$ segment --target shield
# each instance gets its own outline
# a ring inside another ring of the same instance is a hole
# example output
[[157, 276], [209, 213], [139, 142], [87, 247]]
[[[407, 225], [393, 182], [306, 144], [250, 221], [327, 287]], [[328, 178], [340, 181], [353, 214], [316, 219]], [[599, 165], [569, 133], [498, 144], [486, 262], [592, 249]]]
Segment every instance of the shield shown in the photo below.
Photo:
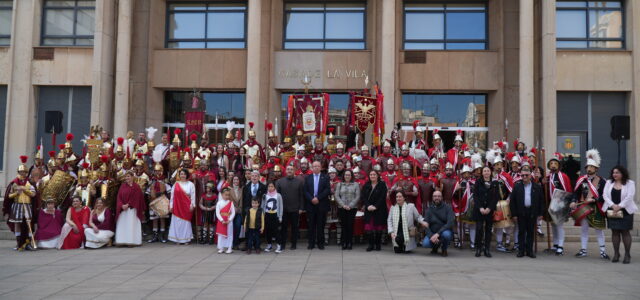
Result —
[[365, 132], [370, 126], [374, 124], [376, 117], [376, 107], [377, 99], [360, 95], [354, 95], [354, 105], [355, 125], [359, 132]]
[[87, 152], [89, 156], [89, 162], [92, 164], [98, 164], [100, 161], [100, 157], [99, 159], [101, 147], [103, 146], [103, 142], [101, 140], [97, 139], [88, 139], [86, 142], [87, 148]]

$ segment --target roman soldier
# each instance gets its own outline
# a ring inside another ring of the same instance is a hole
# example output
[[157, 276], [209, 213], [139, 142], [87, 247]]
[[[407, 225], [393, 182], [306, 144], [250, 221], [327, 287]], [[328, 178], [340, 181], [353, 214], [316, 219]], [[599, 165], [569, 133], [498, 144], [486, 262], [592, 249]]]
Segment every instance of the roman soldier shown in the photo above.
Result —
[[[548, 174], [543, 182], [546, 192], [547, 190], [549, 202], [552, 197], [555, 190], [558, 189], [568, 192], [573, 192], [570, 179], [565, 173], [560, 170], [563, 157], [560, 153], [556, 152], [548, 161], [546, 165], [549, 170]], [[565, 237], [564, 222], [555, 223], [547, 213], [546, 215], [546, 221], [551, 223], [553, 238], [553, 247], [552, 249], [556, 255], [560, 256], [564, 254], [564, 245]], [[547, 208], [549, 205], [547, 202]]]
[[111, 154], [113, 150], [113, 143], [110, 135], [107, 131], [103, 130], [100, 132], [102, 143], [103, 141], [102, 148], [103, 150], [104, 148], [105, 153], [103, 154]]
[[30, 182], [32, 186], [37, 186], [41, 179], [48, 174], [48, 169], [44, 162], [43, 152], [42, 145], [39, 145], [34, 156], [34, 164], [30, 168], [28, 173], [28, 177]]
[[334, 167], [334, 165], [337, 160], [341, 160], [345, 164], [345, 168], [349, 169], [352, 167], [351, 164], [351, 159], [348, 154], [346, 154], [344, 150], [344, 146], [345, 145], [340, 142], [336, 145], [336, 153], [330, 156], [330, 160], [329, 165], [330, 167]]
[[119, 136], [116, 140], [117, 144], [114, 154], [114, 159], [112, 162], [112, 169], [119, 171], [123, 169], [124, 161], [126, 156], [124, 150], [125, 146], [124, 145], [124, 138], [120, 137]]
[[202, 160], [206, 160], [207, 162], [211, 161], [212, 153], [212, 152], [208, 144], [208, 142], [203, 136], [203, 138], [200, 143], [198, 150], [196, 151], [196, 155]]
[[463, 142], [463, 134], [462, 130], [458, 130], [454, 139], [454, 147], [448, 150], [446, 155], [447, 157], [447, 162], [453, 165], [454, 170], [460, 170], [462, 167], [461, 161], [464, 159], [464, 153], [467, 149], [466, 145]]
[[[183, 168], [188, 170], [190, 175], [190, 178], [193, 174], [193, 161], [188, 148], [184, 148], [186, 149], [183, 149], [183, 154], [181, 164], [179, 168], [172, 174], [171, 179], [172, 182], [176, 182], [178, 178], [179, 173], [178, 171]], [[191, 178], [188, 179], [191, 180]]]
[[172, 144], [169, 149], [168, 158], [169, 164], [169, 168], [170, 169], [166, 170], [172, 174], [180, 167], [182, 153], [180, 135], [182, 131], [179, 127], [174, 130], [174, 136], [172, 140]]
[[[396, 127], [391, 131], [390, 138], [385, 141], [389, 143], [389, 145], [391, 154], [396, 157], [400, 156], [401, 148], [404, 143], [404, 142], [399, 139], [399, 132], [401, 128], [401, 123], [397, 122]], [[383, 146], [383, 152], [384, 150], [384, 144]]]
[[401, 167], [401, 174], [399, 178], [395, 184], [391, 186], [390, 191], [387, 197], [387, 205], [389, 209], [395, 202], [395, 198], [390, 196], [400, 191], [404, 192], [406, 198], [405, 200], [409, 203], [413, 203], [420, 214], [422, 214], [422, 204], [421, 199], [419, 196], [418, 182], [412, 175], [413, 170], [411, 166], [407, 163], [403, 163]]
[[431, 203], [433, 193], [436, 189], [438, 185], [439, 177], [439, 167], [437, 159], [433, 159], [432, 162], [425, 162], [422, 167], [422, 174], [417, 180], [423, 206], [423, 210], [427, 209], [429, 204]]
[[310, 168], [309, 167], [309, 160], [308, 162], [307, 158], [303, 157], [303, 158], [299, 160], [299, 168], [296, 168], [295, 176], [300, 176], [305, 177], [308, 175], [312, 174], [312, 172]]
[[42, 190], [53, 176], [56, 171], [60, 169], [57, 165], [56, 154], [54, 150], [48, 152], [49, 158], [49, 159], [47, 163], [48, 174], [41, 178], [39, 182], [36, 185], [37, 190]]
[[83, 162], [81, 170], [79, 172], [79, 176], [78, 181], [73, 192], [73, 195], [79, 197], [82, 201], [87, 207], [93, 208], [93, 200], [96, 195], [96, 190], [90, 179], [90, 164], [87, 162]]
[[519, 166], [523, 166], [522, 165], [527, 158], [526, 159], [527, 153], [527, 148], [524, 142], [520, 141], [518, 137], [513, 143], [514, 147], [514, 151], [512, 152], [507, 153], [507, 158], [510, 162], [513, 158], [513, 157], [517, 157], [518, 158], [521, 165]]
[[408, 147], [411, 149], [416, 149], [425, 150], [427, 147], [426, 141], [424, 140], [424, 136], [422, 130], [420, 129], [419, 131], [419, 120], [417, 120], [413, 122], [413, 127], [415, 135], [415, 138], [411, 141], [409, 143]]
[[360, 186], [362, 188], [368, 180], [368, 176], [357, 167], [355, 167], [354, 169], [353, 167], [354, 181], [357, 182]]
[[248, 139], [242, 146], [246, 151], [249, 156], [252, 160], [254, 164], [260, 164], [265, 161], [265, 155], [263, 147], [260, 143], [256, 141], [256, 133], [253, 129], [254, 123], [249, 121]]
[[454, 197], [455, 186], [458, 181], [457, 177], [454, 170], [454, 166], [451, 163], [447, 162], [445, 166], [444, 174], [440, 178], [438, 185], [439, 189], [442, 193], [443, 197], [443, 200], [447, 203], [451, 205]]
[[400, 176], [399, 171], [396, 170], [395, 161], [396, 160], [390, 159], [389, 159], [386, 164], [386, 168], [381, 174], [381, 178], [386, 184], [386, 186], [391, 187], [396, 184], [396, 183], [399, 179]]
[[135, 155], [137, 155], [137, 159], [135, 163], [134, 170], [134, 179], [135, 183], [137, 183], [142, 191], [146, 191], [147, 190], [147, 186], [149, 183], [150, 179], [148, 175], [145, 170], [146, 165], [144, 160], [144, 156], [142, 152], [140, 152]]
[[[163, 134], [161, 138], [161, 144], [156, 145], [153, 149], [152, 156], [152, 160], [154, 164], [160, 164], [163, 166], [163, 170], [168, 170], [169, 166], [169, 154], [171, 149], [171, 145], [169, 143], [169, 137], [167, 134]], [[152, 143], [151, 139], [148, 143]]]
[[[94, 187], [99, 195], [104, 200], [106, 205], [111, 209], [115, 208], [116, 199], [110, 198], [110, 193], [109, 188], [113, 184], [114, 180], [111, 175], [113, 171], [112, 166], [109, 159], [109, 156], [105, 155], [101, 155], [100, 158], [101, 165], [100, 166], [97, 173], [97, 180], [93, 183]], [[112, 190], [111, 194], [113, 194]]]
[[368, 174], [373, 168], [373, 167], [376, 163], [376, 161], [370, 155], [370, 150], [368, 146], [364, 144], [361, 148], [361, 157], [360, 166], [363, 171]]
[[[462, 248], [464, 237], [464, 225], [462, 221], [462, 215], [465, 214], [469, 206], [469, 202], [472, 198], [472, 187], [474, 183], [471, 174], [472, 170], [470, 166], [470, 159], [468, 159], [462, 163], [461, 176], [456, 183], [454, 190], [454, 194], [452, 204], [453, 211], [456, 218], [456, 229], [457, 239], [454, 243], [455, 247]], [[475, 234], [470, 234], [471, 236], [470, 240], [473, 250], [474, 246]], [[472, 225], [469, 229], [471, 232], [471, 227], [476, 227]]]
[[327, 145], [325, 146], [326, 152], [329, 156], [331, 156], [336, 153], [336, 149], [337, 145], [335, 138], [333, 134], [335, 130], [335, 127], [330, 127], [328, 128], [329, 134], [327, 140]]
[[267, 142], [265, 151], [267, 152], [265, 153], [271, 153], [271, 151], [275, 151], [276, 155], [280, 156], [280, 146], [278, 142], [277, 137], [273, 131], [273, 123], [269, 122], [265, 124], [268, 132], [267, 137], [268, 141]]
[[377, 162], [381, 167], [384, 171], [388, 168], [386, 166], [388, 161], [391, 159], [394, 163], [394, 165], [398, 163], [396, 162], [397, 156], [393, 154], [392, 154], [391, 150], [392, 150], [389, 140], [387, 140], [383, 142], [382, 146], [382, 150], [380, 154], [378, 155]]
[[283, 167], [280, 165], [275, 165], [272, 172], [269, 175], [267, 179], [270, 181], [274, 182], [283, 177], [282, 171]]
[[585, 168], [586, 174], [579, 177], [575, 184], [573, 200], [570, 206], [575, 222], [575, 226], [581, 226], [581, 250], [574, 256], [579, 257], [583, 257], [587, 256], [587, 246], [589, 234], [589, 227], [594, 228], [600, 249], [600, 257], [608, 260], [609, 258], [606, 252], [604, 232], [606, 225], [606, 219], [601, 207], [604, 203], [603, 194], [605, 183], [605, 179], [596, 174], [600, 166], [601, 160], [598, 150], [594, 149], [590, 149], [586, 153], [587, 162]]
[[471, 156], [471, 160], [472, 170], [473, 168], [472, 174], [475, 180], [476, 180], [482, 177], [482, 169], [484, 165], [481, 154], [477, 153], [475, 153]]
[[[149, 186], [146, 192], [148, 195], [150, 200], [149, 211], [149, 218], [152, 222], [152, 226], [153, 234], [152, 238], [147, 241], [149, 243], [160, 241], [164, 243], [168, 242], [165, 236], [165, 220], [169, 218], [169, 214], [164, 215], [160, 215], [153, 209], [154, 205], [151, 205], [156, 201], [166, 201], [168, 193], [170, 193], [171, 187], [168, 183], [164, 174], [165, 173], [161, 164], [157, 163], [154, 166], [154, 172], [150, 179]], [[160, 228], [158, 228], [158, 223], [160, 223]]]
[[444, 156], [444, 151], [442, 143], [442, 140], [439, 134], [439, 130], [435, 128], [432, 132], [432, 137], [433, 147], [429, 148], [427, 152], [429, 159], [435, 158], [440, 159]]
[[279, 157], [281, 162], [286, 164], [290, 159], [296, 156], [296, 150], [292, 145], [292, 141], [290, 136], [289, 135], [289, 130], [285, 130], [284, 133], [284, 137], [283, 142], [279, 145], [278, 150]]
[[[502, 200], [508, 207], [509, 197], [513, 187], [513, 180], [509, 174], [503, 169], [504, 162], [502, 158], [502, 154], [499, 149], [492, 149], [487, 152], [487, 160], [493, 165], [493, 172], [492, 185], [496, 185], [499, 206]], [[502, 252], [509, 252], [508, 247], [510, 243], [510, 238], [514, 231], [514, 225], [508, 216], [504, 216], [504, 219], [494, 222], [496, 223], [495, 228], [497, 245], [495, 250]], [[503, 234], [507, 235], [507, 239], [505, 244], [503, 244]], [[517, 247], [517, 241], [514, 247], [514, 251]], [[517, 235], [515, 235], [516, 239], [517, 239]]]
[[294, 144], [294, 148], [299, 150], [300, 146], [303, 146], [305, 150], [310, 152], [312, 149], [312, 145], [308, 144], [305, 136], [300, 125], [297, 126], [296, 135], [296, 143]]
[[134, 153], [141, 153], [146, 156], [150, 154], [150, 151], [145, 133], [141, 132], [137, 134], [139, 135], [138, 136], [134, 146]]
[[3, 207], [3, 213], [11, 230], [15, 233], [16, 239], [16, 250], [20, 251], [24, 249], [33, 250], [35, 243], [32, 236], [35, 223], [37, 217], [35, 213], [38, 205], [36, 195], [36, 191], [27, 178], [28, 170], [26, 164], [28, 156], [20, 156], [21, 163], [17, 169], [17, 176], [10, 182], [5, 191]]
[[78, 158], [73, 151], [72, 142], [75, 136], [71, 133], [67, 133], [66, 137], [66, 141], [64, 145], [64, 150], [66, 162], [69, 166], [74, 172], [76, 171], [76, 167], [78, 160]]
[[326, 153], [322, 144], [321, 140], [317, 137], [314, 142], [314, 147], [311, 153], [310, 157], [312, 162], [314, 161], [318, 161], [321, 163], [322, 167], [323, 170], [327, 170], [329, 157]]
[[269, 154], [269, 157], [266, 163], [262, 165], [262, 166], [259, 171], [261, 175], [266, 176], [269, 178], [273, 178], [273, 175], [274, 169], [277, 165], [281, 171], [282, 169], [282, 165], [281, 167], [279, 159], [277, 156], [275, 151], [271, 150]]
[[[514, 183], [521, 180], [520, 173], [521, 166], [522, 166], [523, 159], [524, 158], [513, 155], [510, 160], [508, 154], [507, 158], [510, 162], [510, 170], [509, 174], [512, 178], [514, 182]], [[512, 153], [514, 152], [509, 152]]]

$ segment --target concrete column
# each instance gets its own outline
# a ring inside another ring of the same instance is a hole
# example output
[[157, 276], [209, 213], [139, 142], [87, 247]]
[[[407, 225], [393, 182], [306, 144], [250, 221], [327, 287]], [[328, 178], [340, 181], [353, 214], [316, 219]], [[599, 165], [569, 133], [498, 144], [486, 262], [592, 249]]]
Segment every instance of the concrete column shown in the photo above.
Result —
[[252, 122], [256, 123], [254, 129], [257, 135], [257, 140], [260, 141], [264, 140], [264, 115], [265, 111], [260, 111], [260, 89], [261, 53], [260, 49], [261, 31], [261, 0], [248, 0], [248, 17], [247, 40], [247, 78], [245, 100], [246, 98], [245, 109], [245, 122], [246, 126], [245, 137], [248, 130], [248, 123]]
[[110, 0], [96, 0], [94, 40], [93, 63], [93, 81], [91, 105], [91, 125], [100, 125], [108, 131], [112, 131], [113, 113], [114, 63], [115, 65], [115, 5], [116, 1]]
[[5, 183], [13, 179], [19, 162], [18, 155], [30, 155], [35, 148], [35, 143], [36, 117], [37, 111], [35, 103], [35, 97], [31, 71], [34, 42], [38, 39], [34, 33], [38, 32], [35, 20], [39, 6], [36, 0], [24, 0], [22, 1], [14, 1], [13, 25], [11, 38], [10, 59], [11, 63], [10, 76], [7, 95], [7, 100], [5, 152]]
[[118, 14], [116, 62], [115, 93], [113, 121], [114, 127], [114, 136], [126, 136], [128, 128], [130, 88], [130, 63], [131, 59], [132, 23], [133, 0], [119, 0]]
[[533, 0], [519, 0], [519, 49], [520, 53], [519, 58], [519, 110], [520, 114], [519, 123], [519, 133], [520, 139], [528, 145], [534, 145], [534, 50], [534, 22], [533, 18], [534, 10]]
[[380, 78], [381, 80], [380, 84], [384, 95], [384, 110], [386, 118], [385, 131], [388, 135], [392, 131], [395, 123], [396, 74], [396, 57], [397, 53], [396, 44], [396, 0], [383, 0], [382, 2], [381, 47], [381, 51], [380, 55], [381, 59]]
[[541, 14], [542, 18], [541, 23], [541, 45], [542, 49], [541, 54], [541, 95], [542, 107], [541, 118], [542, 144], [549, 154], [556, 152], [557, 144], [557, 102], [556, 79], [557, 75], [556, 56], [556, 1], [554, 0], [541, 1]]

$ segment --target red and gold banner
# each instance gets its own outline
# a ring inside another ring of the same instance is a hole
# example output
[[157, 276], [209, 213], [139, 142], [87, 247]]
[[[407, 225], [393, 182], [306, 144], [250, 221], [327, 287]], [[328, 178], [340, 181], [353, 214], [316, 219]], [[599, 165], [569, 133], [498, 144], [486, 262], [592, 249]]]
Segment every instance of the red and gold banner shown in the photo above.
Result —
[[185, 131], [189, 133], [197, 133], [195, 132], [202, 134], [205, 113], [202, 111], [192, 111], [190, 112], [185, 112]]
[[354, 123], [355, 127], [359, 132], [364, 133], [370, 126], [375, 124], [377, 112], [377, 99], [369, 96], [361, 95], [353, 95], [353, 109]]
[[305, 135], [311, 135], [324, 136], [328, 121], [329, 94], [323, 93], [321, 94], [312, 94], [290, 95], [288, 102], [288, 116], [287, 127], [289, 130], [300, 127]]

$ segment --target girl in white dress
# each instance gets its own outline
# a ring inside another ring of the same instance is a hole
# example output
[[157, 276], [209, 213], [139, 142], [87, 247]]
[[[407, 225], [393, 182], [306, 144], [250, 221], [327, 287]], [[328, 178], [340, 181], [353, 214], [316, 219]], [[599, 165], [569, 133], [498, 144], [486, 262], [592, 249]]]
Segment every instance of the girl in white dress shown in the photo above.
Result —
[[188, 181], [189, 175], [189, 171], [185, 169], [180, 169], [178, 172], [178, 180], [174, 185], [171, 191], [170, 206], [170, 212], [172, 213], [171, 222], [169, 229], [168, 238], [169, 240], [181, 245], [185, 244], [189, 244], [193, 237], [192, 227], [191, 223], [193, 211], [195, 207], [196, 199], [196, 189], [194, 184], [190, 181]]
[[218, 253], [224, 253], [226, 247], [226, 253], [232, 253], [233, 241], [233, 220], [235, 216], [235, 209], [230, 197], [230, 187], [224, 187], [216, 205], [216, 215], [217, 219], [216, 232], [218, 236], [218, 244], [217, 242]]

